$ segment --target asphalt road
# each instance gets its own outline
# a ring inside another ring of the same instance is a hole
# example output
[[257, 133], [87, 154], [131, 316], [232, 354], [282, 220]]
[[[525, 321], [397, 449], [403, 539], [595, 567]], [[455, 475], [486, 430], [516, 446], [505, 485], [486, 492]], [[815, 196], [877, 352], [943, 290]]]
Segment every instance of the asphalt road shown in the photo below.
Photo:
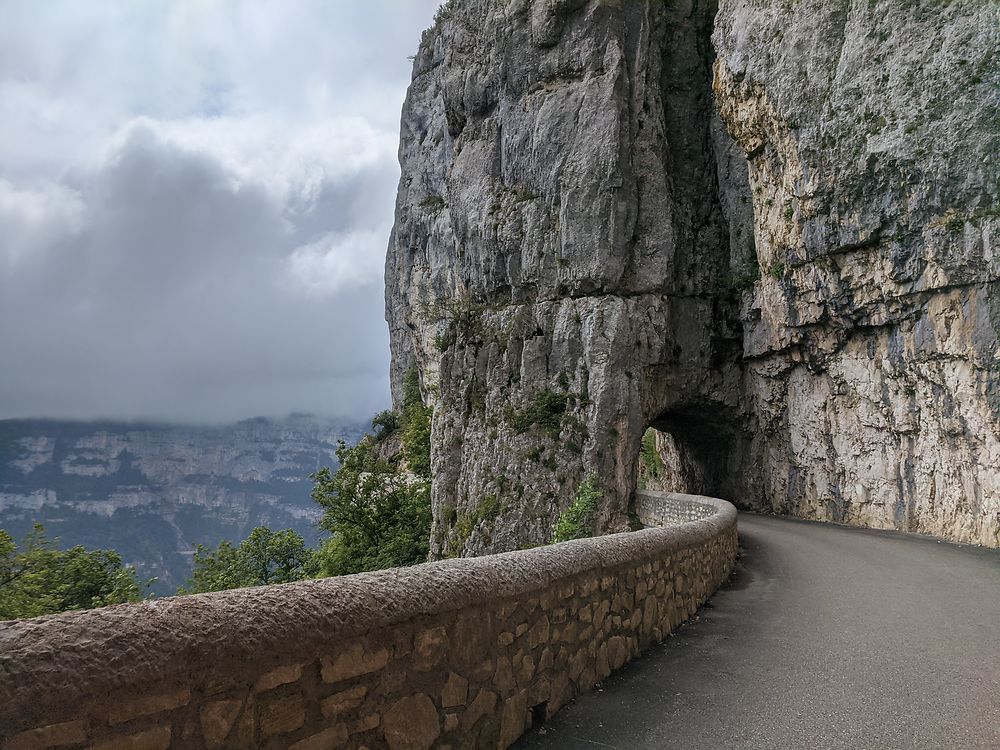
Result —
[[698, 748], [842, 750], [1000, 749], [1000, 551], [954, 545], [920, 537], [743, 514], [738, 521], [743, 554], [735, 575], [686, 626], [527, 735], [516, 748], [598, 748], [678, 750]]

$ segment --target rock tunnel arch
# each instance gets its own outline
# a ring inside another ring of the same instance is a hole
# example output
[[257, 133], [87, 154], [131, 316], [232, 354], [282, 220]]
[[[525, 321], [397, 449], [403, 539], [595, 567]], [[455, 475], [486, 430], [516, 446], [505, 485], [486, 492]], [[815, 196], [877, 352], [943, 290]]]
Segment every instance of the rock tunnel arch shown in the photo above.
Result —
[[650, 490], [725, 498], [733, 502], [738, 500], [742, 489], [740, 485], [740, 464], [745, 453], [746, 438], [736, 424], [735, 416], [722, 405], [708, 403], [690, 403], [665, 409], [649, 420], [641, 433], [635, 465], [635, 486], [629, 498], [630, 515], [635, 509], [635, 491]]

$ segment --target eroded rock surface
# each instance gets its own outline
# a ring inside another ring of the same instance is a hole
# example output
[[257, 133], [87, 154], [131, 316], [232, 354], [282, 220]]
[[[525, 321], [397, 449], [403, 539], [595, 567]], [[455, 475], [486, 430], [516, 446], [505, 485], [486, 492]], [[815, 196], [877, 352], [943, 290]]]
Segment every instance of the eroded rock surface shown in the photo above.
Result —
[[721, 2], [605, 2], [578, 0], [452, 0], [422, 41], [402, 118], [400, 187], [386, 273], [396, 399], [406, 370], [418, 367], [426, 399], [433, 403], [434, 553], [441, 555], [507, 549], [547, 540], [554, 520], [589, 472], [597, 474], [605, 493], [600, 530], [624, 529], [635, 481], [640, 438], [649, 424], [665, 433], [675, 489], [716, 494], [745, 505], [812, 517], [929, 532], [994, 545], [1000, 543], [1000, 383], [998, 379], [997, 140], [997, 6], [975, 2]]

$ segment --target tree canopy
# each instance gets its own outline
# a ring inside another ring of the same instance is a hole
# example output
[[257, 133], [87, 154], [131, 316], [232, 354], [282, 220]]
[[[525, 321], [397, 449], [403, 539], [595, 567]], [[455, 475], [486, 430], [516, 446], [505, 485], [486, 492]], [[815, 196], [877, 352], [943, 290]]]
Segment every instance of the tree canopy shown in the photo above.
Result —
[[89, 550], [77, 545], [65, 551], [58, 548], [58, 540], [49, 539], [42, 524], [36, 524], [19, 548], [8, 532], [0, 530], [0, 620], [35, 616], [141, 600], [145, 586], [139, 582], [134, 568], [125, 565], [117, 552], [103, 549]]
[[199, 593], [245, 587], [289, 582], [309, 577], [316, 572], [314, 554], [306, 545], [302, 537], [290, 529], [275, 532], [264, 526], [258, 526], [237, 546], [224, 540], [214, 550], [199, 544], [194, 554], [194, 570], [187, 586], [181, 589], [178, 593]]

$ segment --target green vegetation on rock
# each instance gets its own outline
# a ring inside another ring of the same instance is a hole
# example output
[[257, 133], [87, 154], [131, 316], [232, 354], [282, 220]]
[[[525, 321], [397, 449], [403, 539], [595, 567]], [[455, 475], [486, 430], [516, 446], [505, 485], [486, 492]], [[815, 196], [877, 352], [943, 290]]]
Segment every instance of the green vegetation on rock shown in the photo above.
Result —
[[650, 487], [650, 482], [657, 480], [665, 474], [666, 467], [657, 449], [656, 442], [656, 432], [652, 427], [645, 432], [641, 441], [639, 475], [639, 483], [641, 490]]
[[602, 494], [596, 476], [590, 475], [579, 487], [575, 498], [571, 505], [559, 516], [552, 538], [552, 543], [556, 543], [593, 536], [594, 524], [602, 498]]
[[556, 392], [549, 389], [545, 389], [536, 394], [527, 408], [520, 411], [511, 411], [508, 418], [511, 425], [516, 432], [522, 433], [535, 426], [558, 433], [570, 398], [569, 394]]
[[419, 378], [416, 368], [411, 368], [405, 378], [403, 388], [403, 412], [401, 421], [403, 450], [408, 467], [414, 473], [429, 480], [431, 474], [430, 447], [432, 407], [424, 405], [420, 391]]

